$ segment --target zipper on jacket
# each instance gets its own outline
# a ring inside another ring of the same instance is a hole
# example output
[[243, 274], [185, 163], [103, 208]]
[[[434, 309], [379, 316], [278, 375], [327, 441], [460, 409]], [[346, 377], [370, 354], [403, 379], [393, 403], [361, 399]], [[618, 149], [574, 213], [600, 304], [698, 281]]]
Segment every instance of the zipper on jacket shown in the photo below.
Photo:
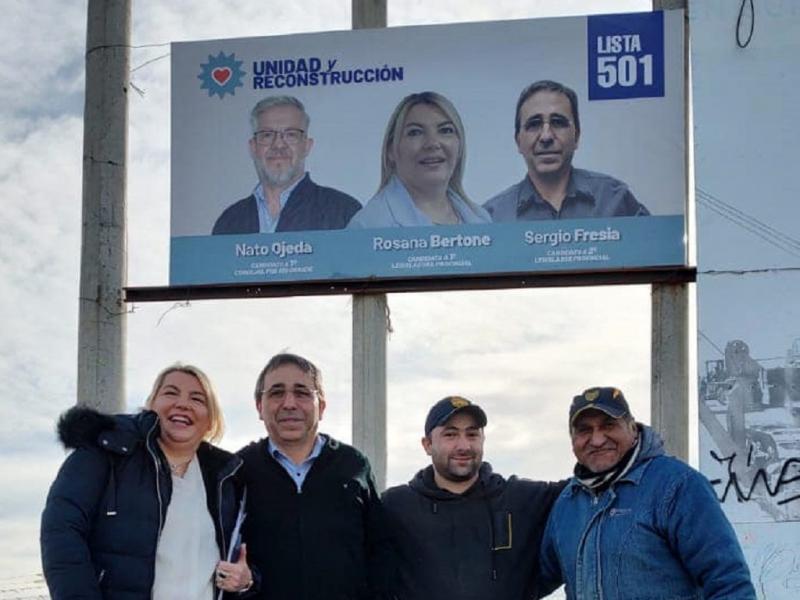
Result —
[[[146, 435], [145, 445], [154, 462], [156, 473], [156, 491], [158, 503], [159, 525], [156, 543], [156, 552], [163, 527], [163, 503], [161, 494], [160, 479], [160, 466], [158, 458], [151, 446], [152, 435], [155, 429], [158, 425], [158, 419], [157, 419]], [[151, 586], [150, 596], [151, 600], [154, 598], [152, 588]]]
[[108, 493], [110, 497], [106, 506], [106, 516], [117, 516], [117, 491], [116, 474], [115, 476], [116, 469], [113, 457], [108, 453], [109, 463], [109, 481], [107, 485]]
[[158, 424], [158, 420], [156, 420], [148, 432], [146, 438], [146, 446], [153, 460], [156, 471], [156, 489], [159, 508], [159, 521], [158, 536], [157, 540], [159, 539], [163, 528], [163, 503], [161, 493], [159, 476], [160, 470], [160, 463], [156, 454], [151, 446], [151, 436]]
[[222, 551], [221, 556], [222, 560], [227, 560], [227, 538], [224, 526], [224, 522], [222, 516], [222, 491], [224, 482], [228, 479], [234, 476], [243, 465], [243, 461], [240, 461], [232, 471], [224, 476], [218, 483], [218, 519], [222, 540]]

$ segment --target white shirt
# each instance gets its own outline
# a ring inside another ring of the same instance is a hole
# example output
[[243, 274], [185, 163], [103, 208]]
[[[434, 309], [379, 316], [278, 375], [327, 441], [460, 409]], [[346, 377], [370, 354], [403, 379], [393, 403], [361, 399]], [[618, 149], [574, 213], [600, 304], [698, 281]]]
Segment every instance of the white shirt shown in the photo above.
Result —
[[172, 475], [173, 490], [165, 521], [157, 547], [153, 591], [153, 600], [210, 600], [214, 598], [213, 578], [216, 565], [219, 560], [219, 550], [216, 542], [214, 525], [206, 504], [206, 492], [196, 454], [188, 466], [183, 478]]

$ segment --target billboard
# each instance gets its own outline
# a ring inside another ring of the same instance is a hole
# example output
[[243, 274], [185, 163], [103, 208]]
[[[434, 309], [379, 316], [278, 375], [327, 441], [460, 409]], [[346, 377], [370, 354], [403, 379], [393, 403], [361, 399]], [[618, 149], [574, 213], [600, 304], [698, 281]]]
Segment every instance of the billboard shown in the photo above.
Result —
[[[634, 14], [398, 28], [179, 43], [172, 44], [172, 128], [170, 286], [189, 285], [435, 277], [672, 267], [685, 265], [685, 188], [682, 12]], [[517, 109], [518, 98], [525, 89], [529, 94]]]

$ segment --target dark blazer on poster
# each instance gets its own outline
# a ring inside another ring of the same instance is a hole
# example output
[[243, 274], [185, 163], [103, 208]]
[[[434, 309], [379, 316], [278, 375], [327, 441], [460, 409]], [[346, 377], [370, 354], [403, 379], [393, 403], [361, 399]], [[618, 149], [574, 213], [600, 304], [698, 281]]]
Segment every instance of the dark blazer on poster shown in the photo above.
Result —
[[[310, 176], [307, 172], [291, 194], [280, 214], [275, 232], [344, 229], [356, 211], [361, 210], [361, 204], [353, 197], [332, 188], [320, 186], [311, 180]], [[252, 194], [226, 208], [217, 220], [212, 231], [212, 235], [227, 234], [244, 234], [259, 233], [258, 209], [256, 197]]]

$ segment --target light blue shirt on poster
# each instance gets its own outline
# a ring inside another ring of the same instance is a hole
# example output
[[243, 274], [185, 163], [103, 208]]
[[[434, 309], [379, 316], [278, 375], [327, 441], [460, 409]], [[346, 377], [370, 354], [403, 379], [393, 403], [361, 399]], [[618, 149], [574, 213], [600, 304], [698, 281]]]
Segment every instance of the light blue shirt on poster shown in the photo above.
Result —
[[[417, 208], [405, 185], [394, 175], [383, 189], [378, 191], [368, 202], [364, 207], [355, 214], [348, 225], [350, 229], [363, 228], [401, 227], [414, 226], [431, 226], [435, 224], [428, 216]], [[448, 196], [462, 223], [491, 223], [491, 218], [488, 212], [481, 207], [462, 198], [452, 189], [448, 189]]]
[[253, 191], [253, 195], [256, 199], [259, 223], [259, 231], [262, 233], [274, 233], [276, 229], [281, 213], [291, 194], [303, 178], [301, 178], [281, 193], [279, 199], [281, 210], [275, 218], [273, 219], [268, 210], [262, 184], [259, 182]]
[[327, 440], [326, 436], [322, 434], [318, 434], [311, 452], [305, 460], [300, 464], [296, 464], [285, 454], [273, 444], [271, 439], [268, 438], [268, 452], [284, 469], [290, 476], [296, 485], [299, 494], [302, 490], [302, 485], [315, 460], [320, 454]]

